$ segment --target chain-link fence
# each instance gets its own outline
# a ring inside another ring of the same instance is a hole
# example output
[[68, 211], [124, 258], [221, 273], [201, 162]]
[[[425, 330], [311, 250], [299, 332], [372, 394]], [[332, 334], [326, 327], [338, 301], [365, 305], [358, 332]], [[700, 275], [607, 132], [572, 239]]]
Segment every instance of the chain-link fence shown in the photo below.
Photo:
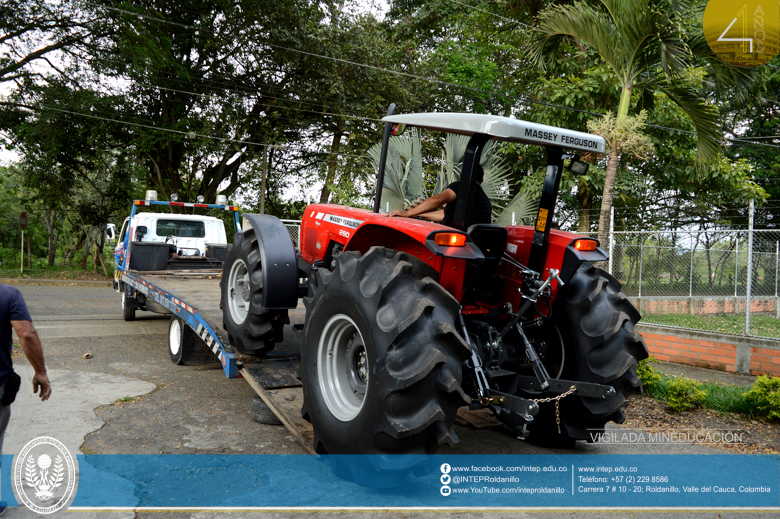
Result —
[[[699, 231], [639, 231], [613, 232], [609, 243], [601, 245], [611, 253], [608, 269], [623, 285], [623, 291], [639, 309], [644, 323], [733, 334], [739, 334], [780, 339], [780, 294], [779, 290], [780, 258], [780, 230], [715, 230]], [[299, 242], [300, 220], [283, 220], [297, 247]]]
[[609, 266], [611, 273], [623, 283], [623, 291], [638, 307], [645, 323], [764, 337], [780, 338], [780, 300], [778, 296], [778, 273], [780, 265], [780, 230], [732, 230], [678, 231], [614, 232], [611, 241], [611, 258]]

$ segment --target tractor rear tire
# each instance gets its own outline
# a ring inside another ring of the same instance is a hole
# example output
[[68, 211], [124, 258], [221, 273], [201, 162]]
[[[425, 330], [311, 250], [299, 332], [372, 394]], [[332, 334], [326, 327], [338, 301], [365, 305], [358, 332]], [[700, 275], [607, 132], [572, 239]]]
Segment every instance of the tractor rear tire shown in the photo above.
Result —
[[228, 248], [221, 284], [221, 306], [223, 314], [223, 326], [227, 333], [229, 342], [237, 348], [240, 353], [258, 356], [264, 355], [273, 349], [276, 343], [282, 341], [284, 324], [288, 322], [287, 310], [269, 310], [262, 307], [263, 281], [263, 266], [261, 260], [260, 243], [253, 228], [234, 235], [234, 245]]
[[[531, 439], [549, 446], [573, 447], [575, 440], [597, 441], [607, 422], [622, 423], [626, 420], [622, 410], [627, 406], [627, 396], [642, 392], [642, 384], [636, 372], [638, 361], [648, 358], [648, 351], [640, 335], [633, 328], [641, 317], [638, 311], [622, 292], [620, 282], [605, 271], [586, 262], [582, 264], [569, 282], [563, 287], [554, 304], [553, 322], [563, 340], [564, 350], [563, 368], [560, 375], [562, 379], [610, 385], [616, 390], [613, 395], [605, 399], [582, 397], [571, 395], [560, 400], [560, 433], [558, 429], [554, 402], [541, 404], [539, 412], [530, 426]], [[526, 395], [534, 399], [550, 395]], [[550, 337], [549, 341], [554, 343], [556, 338]]]
[[[461, 385], [463, 363], [470, 351], [455, 327], [460, 305], [437, 281], [438, 273], [425, 263], [407, 254], [374, 246], [363, 257], [357, 252], [345, 252], [337, 258], [334, 270], [316, 269], [309, 278], [309, 292], [304, 301], [307, 311], [301, 362], [304, 399], [302, 414], [314, 426], [314, 449], [320, 454], [425, 454], [434, 452], [443, 444], [452, 445], [458, 441], [453, 426], [458, 407], [469, 403]], [[350, 464], [351, 479], [366, 485], [364, 468]], [[403, 467], [393, 466], [391, 470], [403, 472]], [[380, 473], [386, 467], [375, 467]]]

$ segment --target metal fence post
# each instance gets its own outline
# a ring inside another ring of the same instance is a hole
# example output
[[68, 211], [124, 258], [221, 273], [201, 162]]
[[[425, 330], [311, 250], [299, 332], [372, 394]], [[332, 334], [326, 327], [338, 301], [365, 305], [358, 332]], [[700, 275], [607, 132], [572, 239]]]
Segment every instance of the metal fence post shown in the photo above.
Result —
[[751, 199], [749, 203], [749, 216], [748, 239], [748, 254], [746, 292], [746, 311], [745, 334], [750, 335], [751, 298], [752, 292], [752, 282], [753, 238], [754, 216], [754, 200]]
[[609, 242], [609, 273], [614, 276], [613, 267], [613, 260], [614, 254], [613, 250], [614, 242], [614, 205], [611, 209], [610, 221]]
[[695, 315], [695, 305], [692, 292], [693, 286], [693, 278], [694, 262], [695, 244], [692, 244], [690, 251], [690, 264], [689, 287], [689, 298], [690, 306], [689, 310], [691, 315]]
[[780, 319], [780, 302], [777, 297], [777, 275], [780, 270], [780, 241], [776, 241], [775, 244], [775, 317]]
[[640, 256], [639, 260], [638, 293], [638, 300], [639, 312], [643, 314], [642, 291], [643, 257], [643, 247], [644, 239], [640, 234]]
[[735, 256], [735, 277], [734, 284], [735, 282], [734, 299], [734, 313], [737, 314], [739, 313], [738, 295], [738, 264], [739, 242], [739, 231], [737, 231], [736, 241]]

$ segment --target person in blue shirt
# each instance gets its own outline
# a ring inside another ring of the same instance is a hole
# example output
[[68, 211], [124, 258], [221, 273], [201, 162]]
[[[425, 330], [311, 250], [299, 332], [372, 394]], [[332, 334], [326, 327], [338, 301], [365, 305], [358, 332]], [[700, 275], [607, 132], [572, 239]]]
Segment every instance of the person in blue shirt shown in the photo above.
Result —
[[[13, 373], [12, 353], [13, 349], [12, 329], [17, 333], [22, 349], [35, 372], [32, 381], [34, 393], [39, 394], [42, 401], [49, 399], [51, 392], [51, 386], [47, 375], [42, 348], [39, 337], [32, 324], [32, 320], [21, 293], [15, 287], [0, 284], [0, 399], [4, 394], [9, 378]], [[3, 438], [10, 419], [11, 405], [0, 405], [0, 452], [2, 452]], [[0, 515], [5, 514], [6, 508], [5, 503], [0, 502]]]

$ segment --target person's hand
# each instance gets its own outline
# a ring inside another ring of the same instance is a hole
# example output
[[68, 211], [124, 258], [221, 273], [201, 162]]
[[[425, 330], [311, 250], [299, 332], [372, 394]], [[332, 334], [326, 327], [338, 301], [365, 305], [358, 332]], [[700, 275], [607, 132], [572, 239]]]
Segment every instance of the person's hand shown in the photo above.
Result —
[[52, 391], [50, 383], [46, 373], [36, 373], [33, 377], [32, 381], [33, 385], [33, 390], [34, 394], [37, 394], [40, 387], [40, 397], [42, 401], [47, 400], [50, 396]]
[[393, 217], [395, 216], [408, 217], [408, 210], [395, 210], [388, 214], [390, 215], [387, 215]]

